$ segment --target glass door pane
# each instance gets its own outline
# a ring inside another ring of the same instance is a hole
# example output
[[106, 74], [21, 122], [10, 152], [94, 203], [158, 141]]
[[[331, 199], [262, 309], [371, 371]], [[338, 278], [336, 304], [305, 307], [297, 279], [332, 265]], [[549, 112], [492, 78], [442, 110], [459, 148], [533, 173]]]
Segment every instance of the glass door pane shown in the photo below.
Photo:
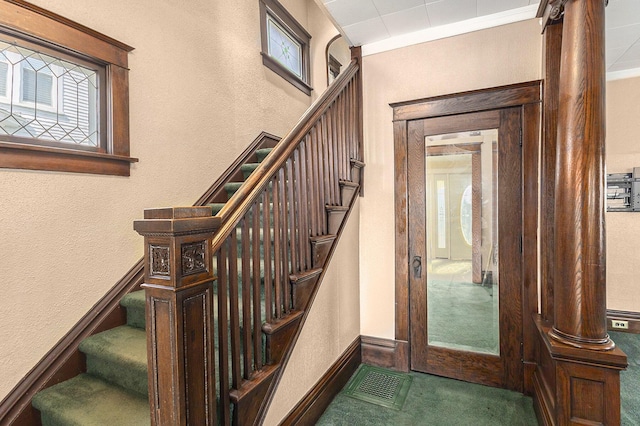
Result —
[[500, 355], [499, 316], [499, 288], [497, 256], [497, 149], [498, 129], [485, 130], [429, 136], [425, 137], [426, 169], [426, 201], [427, 305], [427, 332], [429, 345], [465, 351]]

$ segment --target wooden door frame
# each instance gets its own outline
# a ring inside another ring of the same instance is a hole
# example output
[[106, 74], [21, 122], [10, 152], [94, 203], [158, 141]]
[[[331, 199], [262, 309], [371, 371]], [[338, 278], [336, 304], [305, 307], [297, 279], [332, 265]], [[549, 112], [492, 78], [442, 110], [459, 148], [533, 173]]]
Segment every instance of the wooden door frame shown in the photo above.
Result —
[[398, 370], [408, 371], [410, 363], [409, 341], [410, 337], [409, 273], [410, 262], [408, 250], [408, 216], [408, 170], [407, 166], [409, 131], [408, 123], [415, 120], [512, 107], [521, 107], [522, 155], [522, 203], [523, 219], [522, 252], [523, 338], [522, 357], [524, 364], [524, 393], [531, 393], [533, 373], [536, 365], [533, 338], [537, 329], [532, 316], [538, 312], [537, 271], [538, 180], [538, 155], [540, 139], [542, 84], [540, 80], [530, 82], [390, 104], [393, 109], [394, 144], [395, 210], [395, 358], [394, 365]]

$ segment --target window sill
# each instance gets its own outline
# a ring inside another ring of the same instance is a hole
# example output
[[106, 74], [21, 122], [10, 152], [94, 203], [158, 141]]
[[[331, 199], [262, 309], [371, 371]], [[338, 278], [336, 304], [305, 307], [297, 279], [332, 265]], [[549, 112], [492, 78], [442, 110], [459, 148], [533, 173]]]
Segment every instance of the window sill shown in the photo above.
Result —
[[69, 149], [8, 142], [0, 142], [0, 168], [6, 168], [36, 170], [56, 171], [119, 176], [130, 176], [130, 163], [138, 162], [137, 158]]
[[274, 59], [267, 54], [261, 51], [263, 61], [263, 65], [270, 69], [277, 74], [303, 92], [307, 95], [310, 95], [313, 88], [306, 83]]

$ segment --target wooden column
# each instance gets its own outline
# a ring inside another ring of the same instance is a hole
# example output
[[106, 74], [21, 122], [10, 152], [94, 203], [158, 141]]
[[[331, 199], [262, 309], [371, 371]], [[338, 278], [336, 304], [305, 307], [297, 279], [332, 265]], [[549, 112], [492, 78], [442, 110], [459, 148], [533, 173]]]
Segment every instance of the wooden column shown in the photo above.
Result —
[[149, 392], [152, 425], [215, 425], [216, 409], [213, 330], [213, 270], [211, 244], [213, 233], [219, 224], [219, 219], [212, 217], [211, 207], [188, 207], [145, 210], [144, 220], [134, 222], [134, 229], [145, 237], [145, 276], [143, 286], [146, 292], [146, 310]]
[[555, 238], [554, 321], [550, 336], [560, 342], [581, 348], [608, 350], [615, 346], [607, 334], [606, 319], [604, 198], [605, 106], [605, 51], [604, 36], [605, 0], [569, 0], [565, 5], [560, 72], [555, 194]]
[[[552, 75], [546, 74], [545, 90], [558, 90], [557, 138], [553, 152], [554, 139], [545, 132], [543, 163], [543, 184], [548, 182], [550, 165], [544, 163], [555, 159], [554, 209], [544, 208], [543, 225], [549, 238], [549, 228], [555, 237], [553, 261], [545, 263], [553, 269], [553, 280], [545, 280], [544, 290], [553, 294], [552, 301], [543, 294], [542, 315], [534, 317], [539, 339], [536, 345], [536, 369], [533, 376], [534, 406], [542, 423], [548, 425], [620, 425], [620, 390], [619, 371], [627, 366], [626, 356], [607, 335], [606, 320], [604, 193], [605, 83], [604, 20], [606, 0], [543, 0], [540, 11], [550, 11], [551, 20], [559, 18], [564, 5], [559, 77], [557, 87]], [[546, 58], [555, 60], [558, 34], [550, 33], [551, 42], [546, 45]], [[547, 132], [554, 128], [554, 114], [545, 114], [545, 128]], [[555, 104], [554, 94], [545, 94], [545, 100]], [[553, 105], [546, 105], [544, 110], [553, 112]], [[554, 63], [546, 66], [553, 72]], [[543, 244], [543, 258], [547, 255]], [[554, 315], [550, 319], [551, 304]]]

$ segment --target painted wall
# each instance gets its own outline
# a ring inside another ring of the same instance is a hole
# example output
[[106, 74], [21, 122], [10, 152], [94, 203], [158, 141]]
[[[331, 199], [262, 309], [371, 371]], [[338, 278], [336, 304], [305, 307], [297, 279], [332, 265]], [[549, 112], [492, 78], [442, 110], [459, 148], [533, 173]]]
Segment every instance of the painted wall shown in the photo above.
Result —
[[412, 46], [365, 57], [363, 61], [366, 196], [362, 199], [360, 233], [360, 278], [361, 334], [385, 338], [394, 338], [395, 311], [394, 300], [394, 168], [392, 113], [389, 103], [541, 79], [542, 38], [539, 21], [533, 19], [517, 23]]
[[[0, 271], [4, 296], [0, 300], [1, 323], [0, 334], [0, 398], [4, 397], [37, 362], [131, 267], [142, 255], [142, 238], [132, 230], [132, 221], [142, 217], [144, 208], [192, 204], [262, 130], [284, 136], [309, 106], [312, 99], [262, 65], [258, 0], [235, 2], [196, 0], [185, 3], [163, 0], [84, 0], [33, 0], [34, 3], [135, 47], [130, 56], [130, 91], [131, 153], [141, 161], [133, 165], [130, 177], [110, 177], [79, 174], [0, 169]], [[320, 61], [323, 71], [325, 44], [338, 32], [312, 1], [282, 0], [283, 4], [312, 35], [312, 61]], [[312, 67], [312, 84], [319, 93], [326, 87], [326, 74]]]
[[325, 275], [309, 314], [274, 397], [264, 422], [265, 426], [276, 425], [282, 420], [360, 334], [359, 282], [359, 223], [360, 201], [356, 201]]
[[[607, 291], [607, 309], [640, 312], [640, 279], [637, 268], [640, 263], [640, 213], [606, 213]], [[637, 139], [640, 134], [640, 105], [637, 101], [640, 97], [640, 77], [607, 82], [606, 149], [606, 163], [607, 173], [625, 173], [632, 172], [633, 167], [640, 167], [640, 144]]]

